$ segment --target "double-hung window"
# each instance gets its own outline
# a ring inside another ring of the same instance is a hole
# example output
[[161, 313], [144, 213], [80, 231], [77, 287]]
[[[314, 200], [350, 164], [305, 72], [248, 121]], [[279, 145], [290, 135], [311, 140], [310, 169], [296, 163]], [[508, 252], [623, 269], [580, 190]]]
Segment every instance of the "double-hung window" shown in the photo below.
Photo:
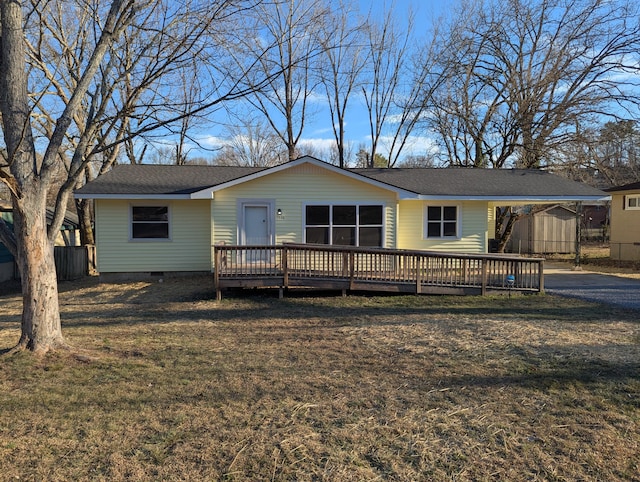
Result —
[[628, 195], [624, 197], [626, 201], [625, 204], [625, 209], [636, 210], [640, 210], [640, 195]]
[[455, 205], [439, 205], [435, 206], [431, 205], [425, 207], [425, 227], [424, 238], [455, 238], [459, 237], [459, 207]]
[[383, 205], [365, 205], [338, 204], [334, 205], [307, 205], [305, 209], [305, 243], [322, 244], [377, 247], [382, 247], [383, 239]]
[[131, 206], [131, 238], [136, 240], [141, 239], [169, 239], [169, 206]]

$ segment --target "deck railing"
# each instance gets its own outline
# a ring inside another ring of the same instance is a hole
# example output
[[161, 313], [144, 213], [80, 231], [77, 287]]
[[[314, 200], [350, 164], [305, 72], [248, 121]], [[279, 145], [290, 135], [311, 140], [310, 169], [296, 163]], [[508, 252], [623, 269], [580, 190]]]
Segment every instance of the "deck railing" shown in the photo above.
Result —
[[294, 286], [303, 286], [338, 289], [389, 291], [421, 293], [474, 293], [485, 294], [492, 290], [539, 291], [544, 290], [543, 258], [527, 258], [505, 255], [480, 255], [370, 248], [301, 244], [285, 244], [265, 246], [214, 245], [214, 280], [218, 298], [223, 288], [269, 286], [283, 288]]

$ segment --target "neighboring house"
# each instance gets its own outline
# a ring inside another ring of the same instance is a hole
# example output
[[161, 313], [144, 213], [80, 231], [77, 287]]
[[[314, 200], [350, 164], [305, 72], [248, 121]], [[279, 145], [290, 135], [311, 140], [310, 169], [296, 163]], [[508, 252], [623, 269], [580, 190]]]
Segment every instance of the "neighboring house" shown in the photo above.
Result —
[[310, 157], [304, 157], [285, 164], [269, 168], [208, 166], [121, 165], [75, 192], [76, 198], [95, 199], [97, 260], [99, 273], [156, 273], [212, 270], [213, 244], [270, 245], [288, 242], [367, 246], [416, 250], [430, 250], [485, 254], [495, 229], [495, 207], [499, 206], [583, 201], [590, 202], [609, 198], [602, 191], [542, 171], [474, 169], [342, 169]]
[[559, 205], [553, 205], [541, 210], [529, 212], [518, 220], [514, 227], [510, 242], [511, 252], [532, 254], [559, 253], [575, 253], [576, 225], [576, 212], [567, 206]]
[[[78, 246], [79, 242], [78, 219], [76, 214], [71, 212], [67, 211], [64, 218], [63, 225], [55, 240], [55, 246]], [[9, 280], [16, 277], [14, 262], [14, 258], [5, 246], [0, 241], [0, 282]], [[0, 216], [9, 226], [13, 226], [13, 209], [9, 202], [0, 200]], [[47, 209], [47, 221], [51, 220], [53, 216], [53, 209]]]
[[613, 196], [611, 200], [610, 229], [610, 255], [612, 259], [621, 260], [640, 260], [640, 182], [636, 182], [629, 184], [610, 188], [605, 190]]

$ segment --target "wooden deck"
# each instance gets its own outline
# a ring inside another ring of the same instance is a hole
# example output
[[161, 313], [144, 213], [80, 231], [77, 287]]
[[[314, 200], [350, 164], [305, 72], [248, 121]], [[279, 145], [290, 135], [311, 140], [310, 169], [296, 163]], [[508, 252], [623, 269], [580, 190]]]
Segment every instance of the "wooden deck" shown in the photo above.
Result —
[[544, 288], [543, 258], [525, 258], [506, 255], [477, 255], [434, 252], [301, 244], [285, 244], [272, 246], [214, 245], [214, 282], [217, 299], [221, 299], [222, 290], [234, 287], [268, 287], [279, 288], [281, 297], [285, 288], [298, 287], [339, 290], [358, 290], [424, 294], [485, 294], [498, 291], [542, 292]]

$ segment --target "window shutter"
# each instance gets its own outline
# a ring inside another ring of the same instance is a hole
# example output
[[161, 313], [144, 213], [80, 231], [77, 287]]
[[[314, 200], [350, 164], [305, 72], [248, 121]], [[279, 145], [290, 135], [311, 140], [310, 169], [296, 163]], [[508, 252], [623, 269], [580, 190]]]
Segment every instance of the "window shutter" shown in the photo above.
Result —
[[627, 199], [626, 195], [623, 195], [622, 201], [622, 209], [625, 210], [627, 209]]

